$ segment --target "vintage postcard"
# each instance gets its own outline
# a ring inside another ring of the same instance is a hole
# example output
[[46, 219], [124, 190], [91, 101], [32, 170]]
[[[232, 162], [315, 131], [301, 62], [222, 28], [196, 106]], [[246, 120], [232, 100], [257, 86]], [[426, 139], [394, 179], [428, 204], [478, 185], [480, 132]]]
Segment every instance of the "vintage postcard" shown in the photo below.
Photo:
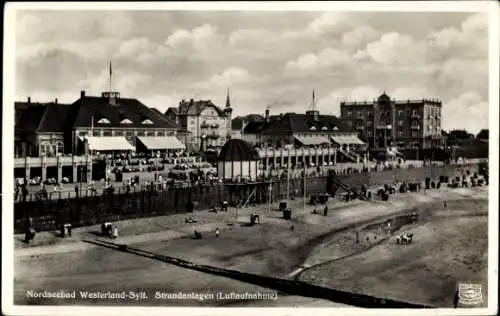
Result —
[[499, 4], [493, 1], [427, 2], [328, 2], [8, 3], [5, 12], [4, 37], [2, 288], [3, 312], [7, 315], [135, 315], [334, 314], [495, 315], [498, 309], [498, 216]]

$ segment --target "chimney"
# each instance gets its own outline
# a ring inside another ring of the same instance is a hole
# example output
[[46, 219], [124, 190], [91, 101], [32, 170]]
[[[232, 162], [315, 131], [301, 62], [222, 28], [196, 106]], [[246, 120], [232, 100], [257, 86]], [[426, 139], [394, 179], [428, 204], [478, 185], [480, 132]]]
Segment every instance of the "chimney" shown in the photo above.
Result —
[[269, 117], [270, 111], [268, 107], [265, 111], [265, 121], [268, 122], [269, 122], [270, 117], [269, 119]]
[[58, 104], [58, 99], [56, 97], [54, 103], [57, 104]]
[[80, 97], [83, 98], [85, 97], [85, 91], [83, 90], [81, 90]]
[[31, 102], [31, 97], [28, 96], [27, 101], [28, 104], [32, 103]]

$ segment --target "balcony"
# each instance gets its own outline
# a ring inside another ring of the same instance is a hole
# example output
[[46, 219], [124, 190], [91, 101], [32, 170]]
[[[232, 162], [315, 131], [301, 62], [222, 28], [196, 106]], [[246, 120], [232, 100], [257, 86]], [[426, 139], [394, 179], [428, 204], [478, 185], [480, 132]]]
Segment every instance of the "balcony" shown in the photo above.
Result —
[[410, 129], [411, 127], [411, 129], [420, 130], [421, 126], [420, 128], [420, 125], [411, 125]]
[[412, 113], [411, 118], [421, 119], [419, 118], [421, 118], [421, 115], [417, 113]]
[[364, 130], [365, 127], [362, 125], [357, 125], [356, 128], [356, 130]]

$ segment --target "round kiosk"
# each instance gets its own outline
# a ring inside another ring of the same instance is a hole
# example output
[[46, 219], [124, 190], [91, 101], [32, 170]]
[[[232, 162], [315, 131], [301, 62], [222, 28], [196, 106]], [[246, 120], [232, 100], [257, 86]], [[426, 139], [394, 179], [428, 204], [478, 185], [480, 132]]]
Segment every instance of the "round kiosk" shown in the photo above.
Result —
[[217, 166], [218, 176], [225, 180], [235, 179], [239, 177], [255, 180], [257, 176], [258, 164], [259, 157], [257, 151], [248, 143], [240, 139], [230, 139], [222, 148], [218, 157]]

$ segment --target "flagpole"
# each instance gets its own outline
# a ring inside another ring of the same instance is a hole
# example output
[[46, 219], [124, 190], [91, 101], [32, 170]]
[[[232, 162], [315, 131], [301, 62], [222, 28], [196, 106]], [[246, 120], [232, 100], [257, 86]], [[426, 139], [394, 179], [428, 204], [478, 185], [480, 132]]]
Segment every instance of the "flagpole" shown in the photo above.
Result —
[[111, 94], [112, 90], [112, 64], [110, 60], [109, 71], [109, 76], [110, 74], [109, 81], [109, 91]]
[[289, 200], [290, 180], [290, 149], [288, 149], [287, 167], [287, 204]]

